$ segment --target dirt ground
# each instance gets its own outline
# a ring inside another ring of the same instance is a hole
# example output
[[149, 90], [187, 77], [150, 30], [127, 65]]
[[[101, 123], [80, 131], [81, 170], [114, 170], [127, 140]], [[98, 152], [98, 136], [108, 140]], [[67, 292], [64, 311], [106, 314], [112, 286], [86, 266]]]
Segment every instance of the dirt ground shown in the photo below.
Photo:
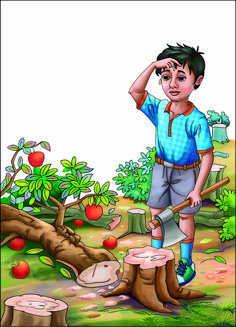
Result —
[[[67, 321], [72, 326], [89, 326], [98, 325], [103, 322], [112, 321], [114, 326], [133, 325], [134, 320], [139, 318], [138, 311], [152, 312], [129, 295], [123, 296], [115, 296], [107, 298], [103, 298], [100, 294], [105, 291], [115, 287], [118, 283], [102, 288], [86, 288], [78, 286], [75, 281], [73, 271], [71, 270], [72, 279], [68, 279], [62, 276], [55, 267], [47, 266], [39, 262], [38, 256], [33, 256], [25, 255], [25, 249], [17, 253], [6, 246], [8, 250], [2, 251], [2, 265], [1, 308], [4, 309], [4, 301], [9, 297], [22, 294], [31, 293], [43, 295], [62, 300], [69, 305], [67, 316]], [[184, 288], [198, 290], [208, 295], [200, 300], [217, 304], [235, 303], [235, 240], [227, 241], [223, 243], [219, 240], [218, 228], [213, 228], [197, 225], [196, 228], [194, 245], [192, 258], [196, 268], [196, 277], [188, 284]], [[85, 245], [93, 247], [101, 247], [104, 239], [106, 235], [113, 235], [117, 238], [128, 230], [128, 219], [127, 210], [133, 208], [141, 208], [145, 210], [146, 214], [146, 223], [147, 229], [150, 218], [149, 209], [144, 204], [120, 197], [114, 212], [122, 216], [121, 222], [114, 230], [110, 231], [104, 228], [96, 227], [86, 224], [79, 228], [75, 228], [75, 232], [80, 235]], [[118, 245], [114, 250], [110, 250], [120, 262], [121, 267], [119, 277], [121, 280], [123, 268], [123, 260], [129, 248], [143, 247], [147, 245], [151, 245], [151, 234], [150, 232], [145, 235], [139, 234], [130, 234], [118, 240]], [[10, 269], [12, 262], [21, 260], [25, 260], [30, 264], [31, 272], [24, 281], [10, 277]], [[176, 244], [168, 248], [174, 252], [176, 265], [180, 257], [180, 245]], [[164, 305], [176, 313], [180, 312], [181, 308], [170, 304]], [[94, 304], [98, 307], [89, 311], [81, 311], [81, 309], [91, 305]], [[207, 254], [203, 251], [210, 248], [218, 249], [221, 251]], [[220, 256], [227, 262], [225, 263], [216, 261], [214, 256]], [[181, 306], [188, 301], [180, 300]], [[105, 215], [110, 208], [109, 207], [104, 210]], [[85, 294], [88, 299], [82, 299]], [[218, 210], [211, 207], [210, 210]]]

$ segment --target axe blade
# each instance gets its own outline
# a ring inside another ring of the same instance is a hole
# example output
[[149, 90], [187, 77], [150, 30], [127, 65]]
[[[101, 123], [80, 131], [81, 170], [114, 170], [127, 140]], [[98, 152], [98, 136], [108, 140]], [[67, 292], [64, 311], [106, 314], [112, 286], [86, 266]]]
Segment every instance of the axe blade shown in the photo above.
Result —
[[188, 236], [182, 232], [177, 225], [174, 220], [174, 214], [172, 210], [170, 209], [166, 209], [166, 210], [159, 214], [154, 217], [160, 221], [160, 226], [162, 231], [163, 243], [162, 247], [167, 247], [176, 244]]

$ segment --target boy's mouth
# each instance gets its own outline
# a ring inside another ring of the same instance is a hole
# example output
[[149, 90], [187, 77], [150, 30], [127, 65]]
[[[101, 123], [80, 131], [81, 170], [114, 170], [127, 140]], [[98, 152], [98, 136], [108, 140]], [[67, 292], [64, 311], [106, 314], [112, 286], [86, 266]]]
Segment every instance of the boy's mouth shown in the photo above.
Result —
[[179, 95], [180, 92], [178, 91], [170, 91], [170, 93], [172, 96], [176, 96]]

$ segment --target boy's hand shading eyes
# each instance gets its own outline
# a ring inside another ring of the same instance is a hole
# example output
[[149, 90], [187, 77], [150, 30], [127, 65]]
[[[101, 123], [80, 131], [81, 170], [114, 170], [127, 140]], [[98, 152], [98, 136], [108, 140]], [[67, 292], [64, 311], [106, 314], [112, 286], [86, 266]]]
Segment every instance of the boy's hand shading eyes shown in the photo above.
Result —
[[156, 63], [156, 68], [160, 68], [158, 69], [164, 68], [168, 68], [166, 69], [171, 68], [177, 66], [181, 66], [181, 64], [176, 60], [172, 58], [167, 58], [162, 60], [156, 61], [155, 65]]

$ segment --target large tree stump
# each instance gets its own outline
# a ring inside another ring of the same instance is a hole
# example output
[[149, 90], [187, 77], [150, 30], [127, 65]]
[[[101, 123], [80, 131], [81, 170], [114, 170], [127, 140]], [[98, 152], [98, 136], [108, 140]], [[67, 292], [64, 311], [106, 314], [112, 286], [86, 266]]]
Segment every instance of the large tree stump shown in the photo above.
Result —
[[58, 326], [68, 326], [66, 322], [67, 304], [60, 300], [56, 300], [52, 298], [47, 297], [33, 294], [25, 294], [20, 296], [16, 296], [9, 298], [5, 302], [5, 310], [2, 318], [1, 325], [2, 327], [17, 326]]
[[146, 246], [147, 247], [129, 249], [125, 258], [124, 259], [124, 271], [122, 279], [119, 285], [111, 291], [101, 295], [106, 297], [130, 293], [140, 302], [147, 307], [156, 311], [166, 313], [171, 311], [163, 306], [163, 303], [168, 302], [176, 305], [180, 305], [176, 299], [180, 298], [187, 299], [192, 299], [205, 296], [206, 295], [198, 291], [190, 290], [185, 289], [179, 286], [175, 270], [174, 256], [173, 252], [162, 248], [158, 250], [154, 247]]
[[145, 234], [151, 231], [146, 228], [146, 221], [145, 210], [141, 209], [131, 209], [129, 210], [128, 211], [128, 231], [117, 238], [119, 238], [123, 237], [131, 233]]

